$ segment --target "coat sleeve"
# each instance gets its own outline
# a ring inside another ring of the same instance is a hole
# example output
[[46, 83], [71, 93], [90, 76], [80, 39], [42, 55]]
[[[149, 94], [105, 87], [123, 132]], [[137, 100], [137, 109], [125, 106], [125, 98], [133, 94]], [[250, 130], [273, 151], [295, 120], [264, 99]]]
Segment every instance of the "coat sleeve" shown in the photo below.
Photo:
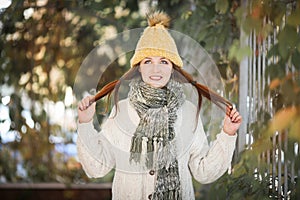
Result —
[[231, 136], [228, 135], [222, 131], [218, 134], [215, 141], [209, 146], [206, 135], [204, 131], [202, 123], [200, 117], [197, 128], [195, 134], [195, 138], [191, 147], [189, 162], [189, 167], [192, 174], [194, 178], [198, 181], [203, 184], [207, 184], [212, 182], [216, 180], [224, 174], [231, 164], [233, 153], [235, 149], [235, 146], [237, 135]]
[[110, 150], [110, 143], [104, 135], [105, 128], [101, 132], [97, 132], [94, 128], [92, 121], [88, 123], [78, 123], [78, 130], [77, 147], [78, 157], [81, 164], [86, 174], [90, 177], [96, 178], [105, 176], [115, 165], [114, 155]]

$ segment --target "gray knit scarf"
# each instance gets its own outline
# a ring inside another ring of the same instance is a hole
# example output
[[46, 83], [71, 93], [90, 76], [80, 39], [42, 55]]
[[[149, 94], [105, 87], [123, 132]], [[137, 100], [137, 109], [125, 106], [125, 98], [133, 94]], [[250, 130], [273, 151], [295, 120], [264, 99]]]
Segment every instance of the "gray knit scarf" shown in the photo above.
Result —
[[139, 124], [132, 138], [130, 153], [131, 151], [130, 160], [142, 164], [144, 163], [147, 169], [154, 169], [157, 171], [157, 175], [155, 189], [152, 195], [152, 200], [176, 200], [182, 199], [178, 166], [178, 162], [176, 156], [176, 148], [174, 124], [177, 118], [176, 112], [183, 103], [185, 98], [181, 84], [171, 79], [165, 88], [154, 88], [139, 79], [135, 79], [130, 84], [130, 89], [129, 96], [130, 102], [137, 112], [140, 118]]

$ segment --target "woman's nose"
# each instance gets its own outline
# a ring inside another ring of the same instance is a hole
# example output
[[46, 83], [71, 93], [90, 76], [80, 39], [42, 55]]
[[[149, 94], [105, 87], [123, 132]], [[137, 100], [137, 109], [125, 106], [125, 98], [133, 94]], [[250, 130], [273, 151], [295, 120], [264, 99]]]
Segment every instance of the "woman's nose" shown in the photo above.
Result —
[[158, 72], [160, 71], [160, 67], [159, 64], [155, 63], [153, 65], [153, 72], [157, 73]]

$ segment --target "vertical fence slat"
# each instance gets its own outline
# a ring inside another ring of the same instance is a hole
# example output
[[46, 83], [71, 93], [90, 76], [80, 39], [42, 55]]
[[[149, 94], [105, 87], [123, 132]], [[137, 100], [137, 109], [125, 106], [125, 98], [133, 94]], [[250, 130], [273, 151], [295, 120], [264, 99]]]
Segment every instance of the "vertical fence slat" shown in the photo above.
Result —
[[276, 161], [278, 161], [277, 165], [278, 169], [277, 171], [278, 183], [277, 191], [278, 197], [279, 198], [281, 197], [282, 189], [281, 190], [282, 182], [282, 135], [280, 132], [278, 135], [278, 154], [277, 152], [278, 156], [278, 160]]
[[[252, 101], [252, 91], [250, 86], [252, 85], [252, 68], [250, 67], [248, 67], [248, 93], [246, 97], [247, 98], [248, 110], [247, 108], [248, 124], [248, 130], [252, 130], [250, 128], [250, 126], [253, 120], [252, 117], [252, 112], [249, 111], [251, 111], [253, 106]], [[252, 132], [249, 131], [248, 134], [248, 142], [247, 147], [249, 148], [251, 144]], [[252, 34], [251, 34], [248, 40], [249, 41], [249, 45], [252, 50], [253, 47], [253, 39]], [[252, 55], [248, 60], [248, 65], [251, 66], [253, 65], [253, 59]]]
[[[288, 199], [288, 162], [286, 156], [284, 156], [284, 183], [284, 191], [283, 196], [284, 194], [284, 199]], [[284, 132], [284, 152], [287, 152], [288, 150], [288, 133], [286, 132]]]
[[[238, 108], [241, 115], [245, 121], [248, 121], [247, 116], [247, 102], [248, 86], [248, 82], [247, 84], [248, 78], [248, 59], [246, 58], [241, 61], [240, 65], [239, 80], [239, 101]], [[240, 152], [244, 150], [245, 148], [246, 143], [247, 123], [242, 123], [239, 129], [238, 134], [239, 134], [237, 147], [237, 151]], [[245, 38], [243, 40], [242, 46], [247, 44], [247, 39], [245, 34], [242, 30], [241, 33], [241, 38]]]
[[[276, 162], [274, 162], [276, 159], [276, 150], [274, 147], [272, 150], [272, 194], [274, 195], [276, 191], [276, 184], [275, 186], [276, 180], [276, 165], [274, 163]], [[273, 147], [276, 146], [276, 135], [274, 135], [272, 139], [272, 143]]]

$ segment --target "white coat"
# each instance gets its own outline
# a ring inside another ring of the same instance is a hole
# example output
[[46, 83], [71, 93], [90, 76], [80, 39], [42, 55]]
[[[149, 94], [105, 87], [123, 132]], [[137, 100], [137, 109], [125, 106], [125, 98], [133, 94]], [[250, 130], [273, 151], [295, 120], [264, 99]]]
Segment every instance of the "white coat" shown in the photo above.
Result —
[[[115, 167], [115, 173], [112, 186], [112, 198], [115, 200], [122, 200], [126, 199], [135, 200], [145, 200], [154, 190], [156, 175], [155, 171], [146, 169], [140, 165], [129, 162], [131, 139], [139, 122], [139, 117], [136, 111], [130, 104], [128, 99], [118, 102], [117, 116], [114, 108], [110, 116], [102, 126], [100, 133], [95, 130], [92, 122], [78, 124], [78, 137], [77, 142], [78, 156], [84, 170], [89, 177], [99, 178], [104, 176]], [[186, 102], [178, 109], [175, 127], [179, 173], [183, 199], [187, 199], [191, 200], [195, 198], [192, 182], [192, 176], [198, 181], [203, 184], [211, 183], [217, 179], [225, 173], [231, 163], [237, 136], [230, 136], [222, 131], [218, 134], [215, 141], [209, 146], [203, 127], [201, 120], [198, 120], [197, 128], [195, 130], [196, 114], [196, 107], [188, 101], [184, 101]]]

